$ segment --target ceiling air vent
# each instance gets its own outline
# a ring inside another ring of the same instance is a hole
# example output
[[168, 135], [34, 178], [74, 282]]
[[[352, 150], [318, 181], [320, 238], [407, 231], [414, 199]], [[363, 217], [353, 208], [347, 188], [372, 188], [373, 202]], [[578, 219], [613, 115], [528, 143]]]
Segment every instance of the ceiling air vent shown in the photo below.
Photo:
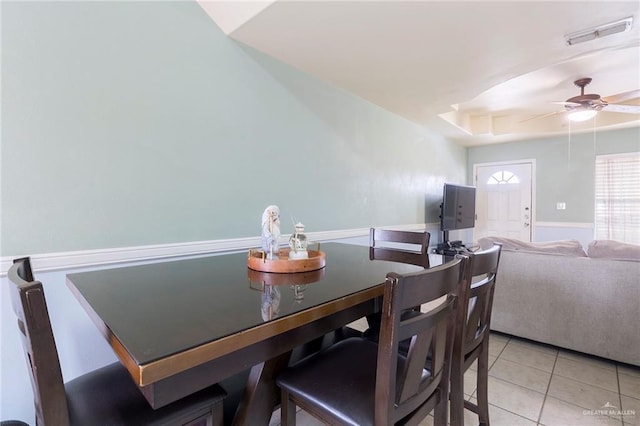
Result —
[[592, 40], [627, 31], [632, 28], [633, 21], [633, 17], [629, 17], [624, 19], [592, 28], [565, 35], [566, 44], [570, 46]]

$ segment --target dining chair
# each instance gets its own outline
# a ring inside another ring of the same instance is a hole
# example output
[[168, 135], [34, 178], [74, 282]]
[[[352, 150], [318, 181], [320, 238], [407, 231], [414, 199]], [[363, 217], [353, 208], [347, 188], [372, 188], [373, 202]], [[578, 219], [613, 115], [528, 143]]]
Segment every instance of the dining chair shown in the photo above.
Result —
[[[371, 260], [380, 260], [411, 264], [427, 268], [429, 267], [428, 247], [430, 238], [430, 233], [426, 231], [407, 231], [370, 228], [369, 256]], [[368, 327], [363, 333], [363, 335], [375, 341], [379, 336], [381, 317], [379, 311], [366, 316]], [[417, 305], [410, 308], [412, 310], [419, 311], [421, 306]]]
[[[466, 259], [457, 259], [431, 269], [402, 275], [394, 273], [387, 274], [384, 289], [381, 331], [378, 344], [366, 338], [348, 338], [285, 369], [277, 378], [276, 382], [281, 390], [281, 420], [283, 426], [295, 424], [296, 405], [328, 425], [368, 425], [417, 424], [434, 409], [435, 425], [446, 425], [448, 414], [447, 404], [454, 324], [458, 288], [470, 273], [460, 274], [468, 265]], [[438, 300], [437, 306], [427, 312], [417, 312], [409, 318], [403, 319], [401, 313], [417, 303], [426, 303]], [[411, 341], [406, 354], [399, 353], [399, 343], [407, 338]], [[425, 368], [428, 352], [433, 354]]]
[[370, 240], [369, 242], [371, 259], [384, 260], [412, 264], [426, 268], [430, 267], [429, 266], [428, 248], [430, 239], [430, 233], [425, 231], [411, 231], [393, 230], [370, 228]]
[[64, 383], [42, 284], [34, 279], [29, 257], [15, 260], [8, 272], [12, 305], [15, 312], [33, 387], [37, 426], [95, 425], [202, 425], [223, 425], [223, 403], [226, 393], [219, 385], [214, 385], [169, 405], [153, 410], [144, 397], [125, 368], [118, 362], [103, 367]]
[[[450, 406], [452, 426], [464, 425], [464, 409], [467, 408], [478, 415], [480, 425], [489, 425], [488, 397], [488, 355], [490, 332], [490, 323], [495, 286], [502, 245], [495, 244], [490, 248], [470, 254], [471, 279], [466, 286], [461, 287], [457, 313], [451, 372]], [[477, 405], [464, 399], [464, 374], [477, 360], [477, 381], [476, 385]]]

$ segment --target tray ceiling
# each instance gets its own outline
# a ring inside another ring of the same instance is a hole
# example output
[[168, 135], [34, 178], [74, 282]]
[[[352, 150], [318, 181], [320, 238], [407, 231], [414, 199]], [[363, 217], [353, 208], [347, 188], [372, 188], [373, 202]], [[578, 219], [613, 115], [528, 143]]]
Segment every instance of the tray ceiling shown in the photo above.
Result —
[[[584, 77], [594, 78], [585, 91], [604, 97], [640, 89], [640, 2], [580, 1], [448, 1], [204, 1], [200, 4], [222, 30], [235, 40], [239, 41], [412, 121], [428, 127], [466, 146], [567, 133], [622, 127], [640, 126], [640, 115], [601, 111], [594, 120], [581, 123], [569, 123], [561, 105], [552, 104], [581, 94], [573, 82]], [[565, 35], [623, 19], [634, 17], [633, 27], [628, 31], [570, 46], [565, 43]], [[640, 106], [640, 96], [635, 96], [624, 103]]]

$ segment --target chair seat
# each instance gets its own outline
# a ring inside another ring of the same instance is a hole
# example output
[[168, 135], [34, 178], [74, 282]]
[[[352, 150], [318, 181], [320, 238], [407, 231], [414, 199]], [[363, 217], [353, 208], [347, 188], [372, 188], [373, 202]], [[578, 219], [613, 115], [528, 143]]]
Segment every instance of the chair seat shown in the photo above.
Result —
[[178, 424], [195, 419], [212, 411], [214, 405], [220, 404], [219, 412], [226, 393], [219, 385], [214, 385], [185, 398], [154, 411], [133, 381], [127, 370], [119, 363], [114, 363], [81, 376], [65, 384], [70, 421], [71, 425], [130, 425], [134, 426], [145, 425], [157, 425]]
[[[372, 424], [375, 400], [376, 377], [373, 373], [377, 368], [378, 345], [368, 340], [361, 338], [350, 338], [339, 342], [324, 351], [306, 358], [283, 372], [277, 379], [277, 384], [301, 401], [309, 401], [330, 413], [345, 424], [362, 426]], [[398, 370], [402, 369], [405, 359], [400, 356]], [[423, 379], [429, 378], [429, 372], [424, 369]]]

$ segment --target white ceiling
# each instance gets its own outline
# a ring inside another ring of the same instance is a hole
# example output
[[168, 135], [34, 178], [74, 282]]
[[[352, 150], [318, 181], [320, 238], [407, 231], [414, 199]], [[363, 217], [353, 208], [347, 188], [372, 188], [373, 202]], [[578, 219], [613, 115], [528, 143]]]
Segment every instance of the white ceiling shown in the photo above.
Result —
[[[429, 127], [466, 146], [566, 133], [570, 130], [565, 113], [531, 119], [535, 116], [563, 110], [563, 105], [552, 104], [580, 94], [573, 81], [584, 76], [594, 78], [585, 92], [607, 96], [640, 89], [640, 1], [395, 1], [199, 1], [202, 7], [229, 36], [408, 119]], [[630, 31], [571, 46], [565, 44], [565, 35], [630, 17], [635, 18]], [[640, 126], [640, 115], [608, 112], [604, 109], [595, 119], [582, 123], [571, 123], [571, 132], [592, 131], [593, 127], [604, 128]], [[640, 105], [640, 99], [633, 99], [626, 103]]]

